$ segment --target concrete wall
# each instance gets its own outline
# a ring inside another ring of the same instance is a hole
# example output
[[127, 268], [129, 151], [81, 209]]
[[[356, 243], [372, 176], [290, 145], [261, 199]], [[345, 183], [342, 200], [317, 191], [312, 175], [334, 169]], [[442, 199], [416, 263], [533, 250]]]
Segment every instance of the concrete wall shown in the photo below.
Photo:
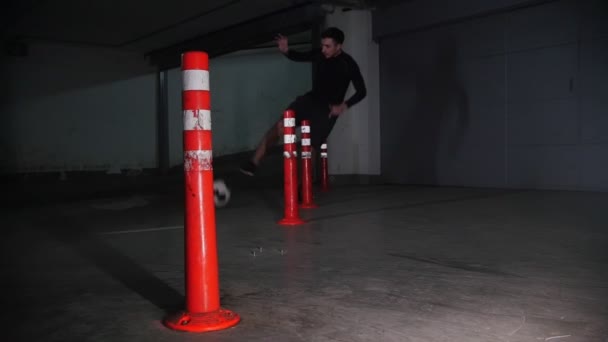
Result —
[[[4, 173], [18, 173], [60, 171], [106, 171], [115, 172], [127, 168], [156, 168], [157, 162], [156, 73], [141, 56], [117, 51], [74, 47], [52, 44], [33, 44], [28, 57], [2, 59], [0, 110], [2, 122], [0, 129], [0, 170]], [[310, 65], [290, 63], [274, 50], [268, 51], [243, 52], [217, 58], [210, 61], [215, 154], [219, 155], [251, 149], [272, 120], [280, 116], [283, 108], [299, 93], [310, 87], [311, 78]], [[172, 165], [180, 164], [182, 160], [181, 74], [176, 69], [169, 72], [170, 142]]]
[[[270, 126], [283, 115], [284, 108], [298, 95], [310, 89], [312, 83], [310, 63], [300, 63], [289, 61], [275, 48], [236, 52], [210, 60], [210, 79], [214, 156], [220, 156], [254, 149], [262, 136]], [[172, 69], [169, 73], [170, 152], [171, 166], [180, 165], [183, 161], [182, 131], [181, 74], [179, 69]], [[295, 49], [306, 49], [310, 47], [304, 46]]]
[[450, 11], [451, 1], [432, 0], [434, 12], [417, 1], [376, 12], [374, 19], [376, 37], [380, 40], [382, 163], [383, 176], [395, 183], [558, 189], [608, 190], [608, 102], [608, 83], [602, 80], [608, 79], [608, 4], [598, 0], [576, 1], [572, 0], [552, 1], [525, 8], [510, 8], [525, 2], [517, 1], [490, 2], [462, 1], [458, 11]]
[[141, 56], [112, 50], [84, 48], [52, 44], [31, 44], [28, 57], [3, 58], [1, 65], [2, 85], [0, 108], [2, 122], [0, 138], [1, 169], [4, 173], [87, 170], [108, 170], [121, 167], [130, 168], [155, 167], [155, 91], [153, 75]]

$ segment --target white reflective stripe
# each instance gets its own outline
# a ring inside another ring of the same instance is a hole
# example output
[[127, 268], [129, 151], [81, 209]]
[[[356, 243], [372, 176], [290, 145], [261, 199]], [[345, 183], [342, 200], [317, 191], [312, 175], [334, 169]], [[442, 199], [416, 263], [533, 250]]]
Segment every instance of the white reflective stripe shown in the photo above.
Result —
[[296, 142], [296, 135], [294, 134], [285, 134], [284, 137], [284, 143], [287, 144], [292, 144]]
[[323, 158], [327, 158], [327, 153], [323, 152], [321, 154], [322, 159]]
[[183, 117], [184, 129], [185, 131], [192, 130], [211, 130], [211, 114], [209, 110], [183, 110]]
[[210, 91], [209, 78], [209, 71], [205, 70], [185, 70], [182, 72], [183, 78], [183, 91], [190, 90], [203, 90]]
[[296, 157], [298, 156], [298, 152], [297, 151], [293, 151], [293, 156]]
[[303, 151], [302, 154], [302, 158], [305, 159], [310, 159], [312, 156], [312, 152]]
[[308, 133], [312, 132], [310, 130], [310, 126], [302, 126], [301, 128], [301, 132], [304, 133]]
[[296, 126], [296, 122], [295, 118], [284, 118], [284, 127], [294, 127]]
[[305, 138], [301, 140], [301, 145], [304, 146], [310, 146], [311, 144], [311, 139], [307, 138]]
[[321, 147], [321, 149], [327, 149], [327, 144], [322, 144]]
[[192, 151], [184, 151], [184, 171], [205, 171], [212, 170], [212, 150], [196, 150]]
[[284, 155], [285, 158], [290, 158], [290, 155], [288, 151], [284, 151], [283, 155]]

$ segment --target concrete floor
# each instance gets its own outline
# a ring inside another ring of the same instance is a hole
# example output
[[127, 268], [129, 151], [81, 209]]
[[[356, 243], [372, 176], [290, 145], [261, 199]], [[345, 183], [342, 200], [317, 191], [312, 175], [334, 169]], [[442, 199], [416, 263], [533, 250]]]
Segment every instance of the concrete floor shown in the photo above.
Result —
[[183, 308], [184, 276], [181, 182], [176, 182], [143, 191], [123, 190], [111, 196], [6, 208], [2, 211], [4, 330], [5, 341], [427, 341], [608, 341], [608, 193], [598, 193], [391, 186], [342, 186], [317, 197], [320, 208], [301, 213], [308, 223], [290, 229], [275, 224], [282, 214], [281, 187], [261, 177], [259, 183], [233, 183], [233, 197], [229, 207], [216, 210], [222, 305], [241, 314], [242, 322], [234, 328], [216, 333], [194, 334], [171, 331], [160, 324], [165, 313]]

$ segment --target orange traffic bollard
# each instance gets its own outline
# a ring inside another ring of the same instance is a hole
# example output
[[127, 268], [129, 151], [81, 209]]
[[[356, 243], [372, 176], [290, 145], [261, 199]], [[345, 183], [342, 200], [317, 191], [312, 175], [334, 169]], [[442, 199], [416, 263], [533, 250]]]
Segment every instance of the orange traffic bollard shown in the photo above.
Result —
[[302, 138], [301, 142], [302, 150], [301, 154], [302, 162], [302, 201], [301, 208], [309, 209], [318, 207], [318, 205], [314, 203], [313, 199], [312, 172], [312, 152], [311, 139], [310, 122], [307, 120], [303, 120], [301, 124], [301, 133]]
[[186, 309], [165, 318], [164, 324], [171, 329], [192, 332], [203, 332], [220, 330], [232, 327], [239, 323], [240, 319], [238, 314], [220, 307], [218, 263], [217, 251], [212, 158], [212, 143], [208, 59], [207, 53], [195, 51], [182, 54], [182, 70], [183, 92], [182, 97], [184, 132], [183, 140], [184, 154], [185, 200], [185, 277]]
[[320, 153], [321, 161], [321, 172], [322, 170], [321, 179], [321, 191], [326, 192], [330, 191], [329, 190], [329, 182], [328, 161], [327, 145], [328, 144], [324, 143], [321, 146], [321, 155]]
[[284, 112], [283, 124], [284, 128], [284, 199], [285, 203], [284, 212], [284, 218], [278, 222], [282, 225], [298, 225], [305, 222], [299, 217], [298, 196], [298, 186], [297, 155], [295, 124], [295, 114], [291, 109]]

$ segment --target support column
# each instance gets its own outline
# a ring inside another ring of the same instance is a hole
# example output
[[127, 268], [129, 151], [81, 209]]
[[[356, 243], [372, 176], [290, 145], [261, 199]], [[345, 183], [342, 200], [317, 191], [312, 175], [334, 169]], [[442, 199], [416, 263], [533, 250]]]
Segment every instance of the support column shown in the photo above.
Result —
[[[338, 176], [353, 176], [361, 182], [365, 182], [369, 178], [380, 175], [380, 138], [379, 83], [379, 56], [378, 44], [372, 40], [372, 15], [370, 10], [351, 10], [343, 11], [341, 7], [336, 7], [335, 11], [327, 15], [326, 26], [336, 26], [345, 32], [344, 51], [351, 55], [357, 62], [359, 66], [366, 84], [367, 92], [367, 97], [343, 114], [338, 121], [328, 140], [328, 153], [333, 157], [329, 166], [330, 174]], [[352, 95], [354, 91], [352, 84], [347, 93], [346, 98]]]
[[157, 165], [160, 175], [167, 175], [170, 167], [169, 130], [169, 119], [168, 96], [168, 71], [164, 69], [160, 69], [157, 71], [156, 82], [157, 114]]

